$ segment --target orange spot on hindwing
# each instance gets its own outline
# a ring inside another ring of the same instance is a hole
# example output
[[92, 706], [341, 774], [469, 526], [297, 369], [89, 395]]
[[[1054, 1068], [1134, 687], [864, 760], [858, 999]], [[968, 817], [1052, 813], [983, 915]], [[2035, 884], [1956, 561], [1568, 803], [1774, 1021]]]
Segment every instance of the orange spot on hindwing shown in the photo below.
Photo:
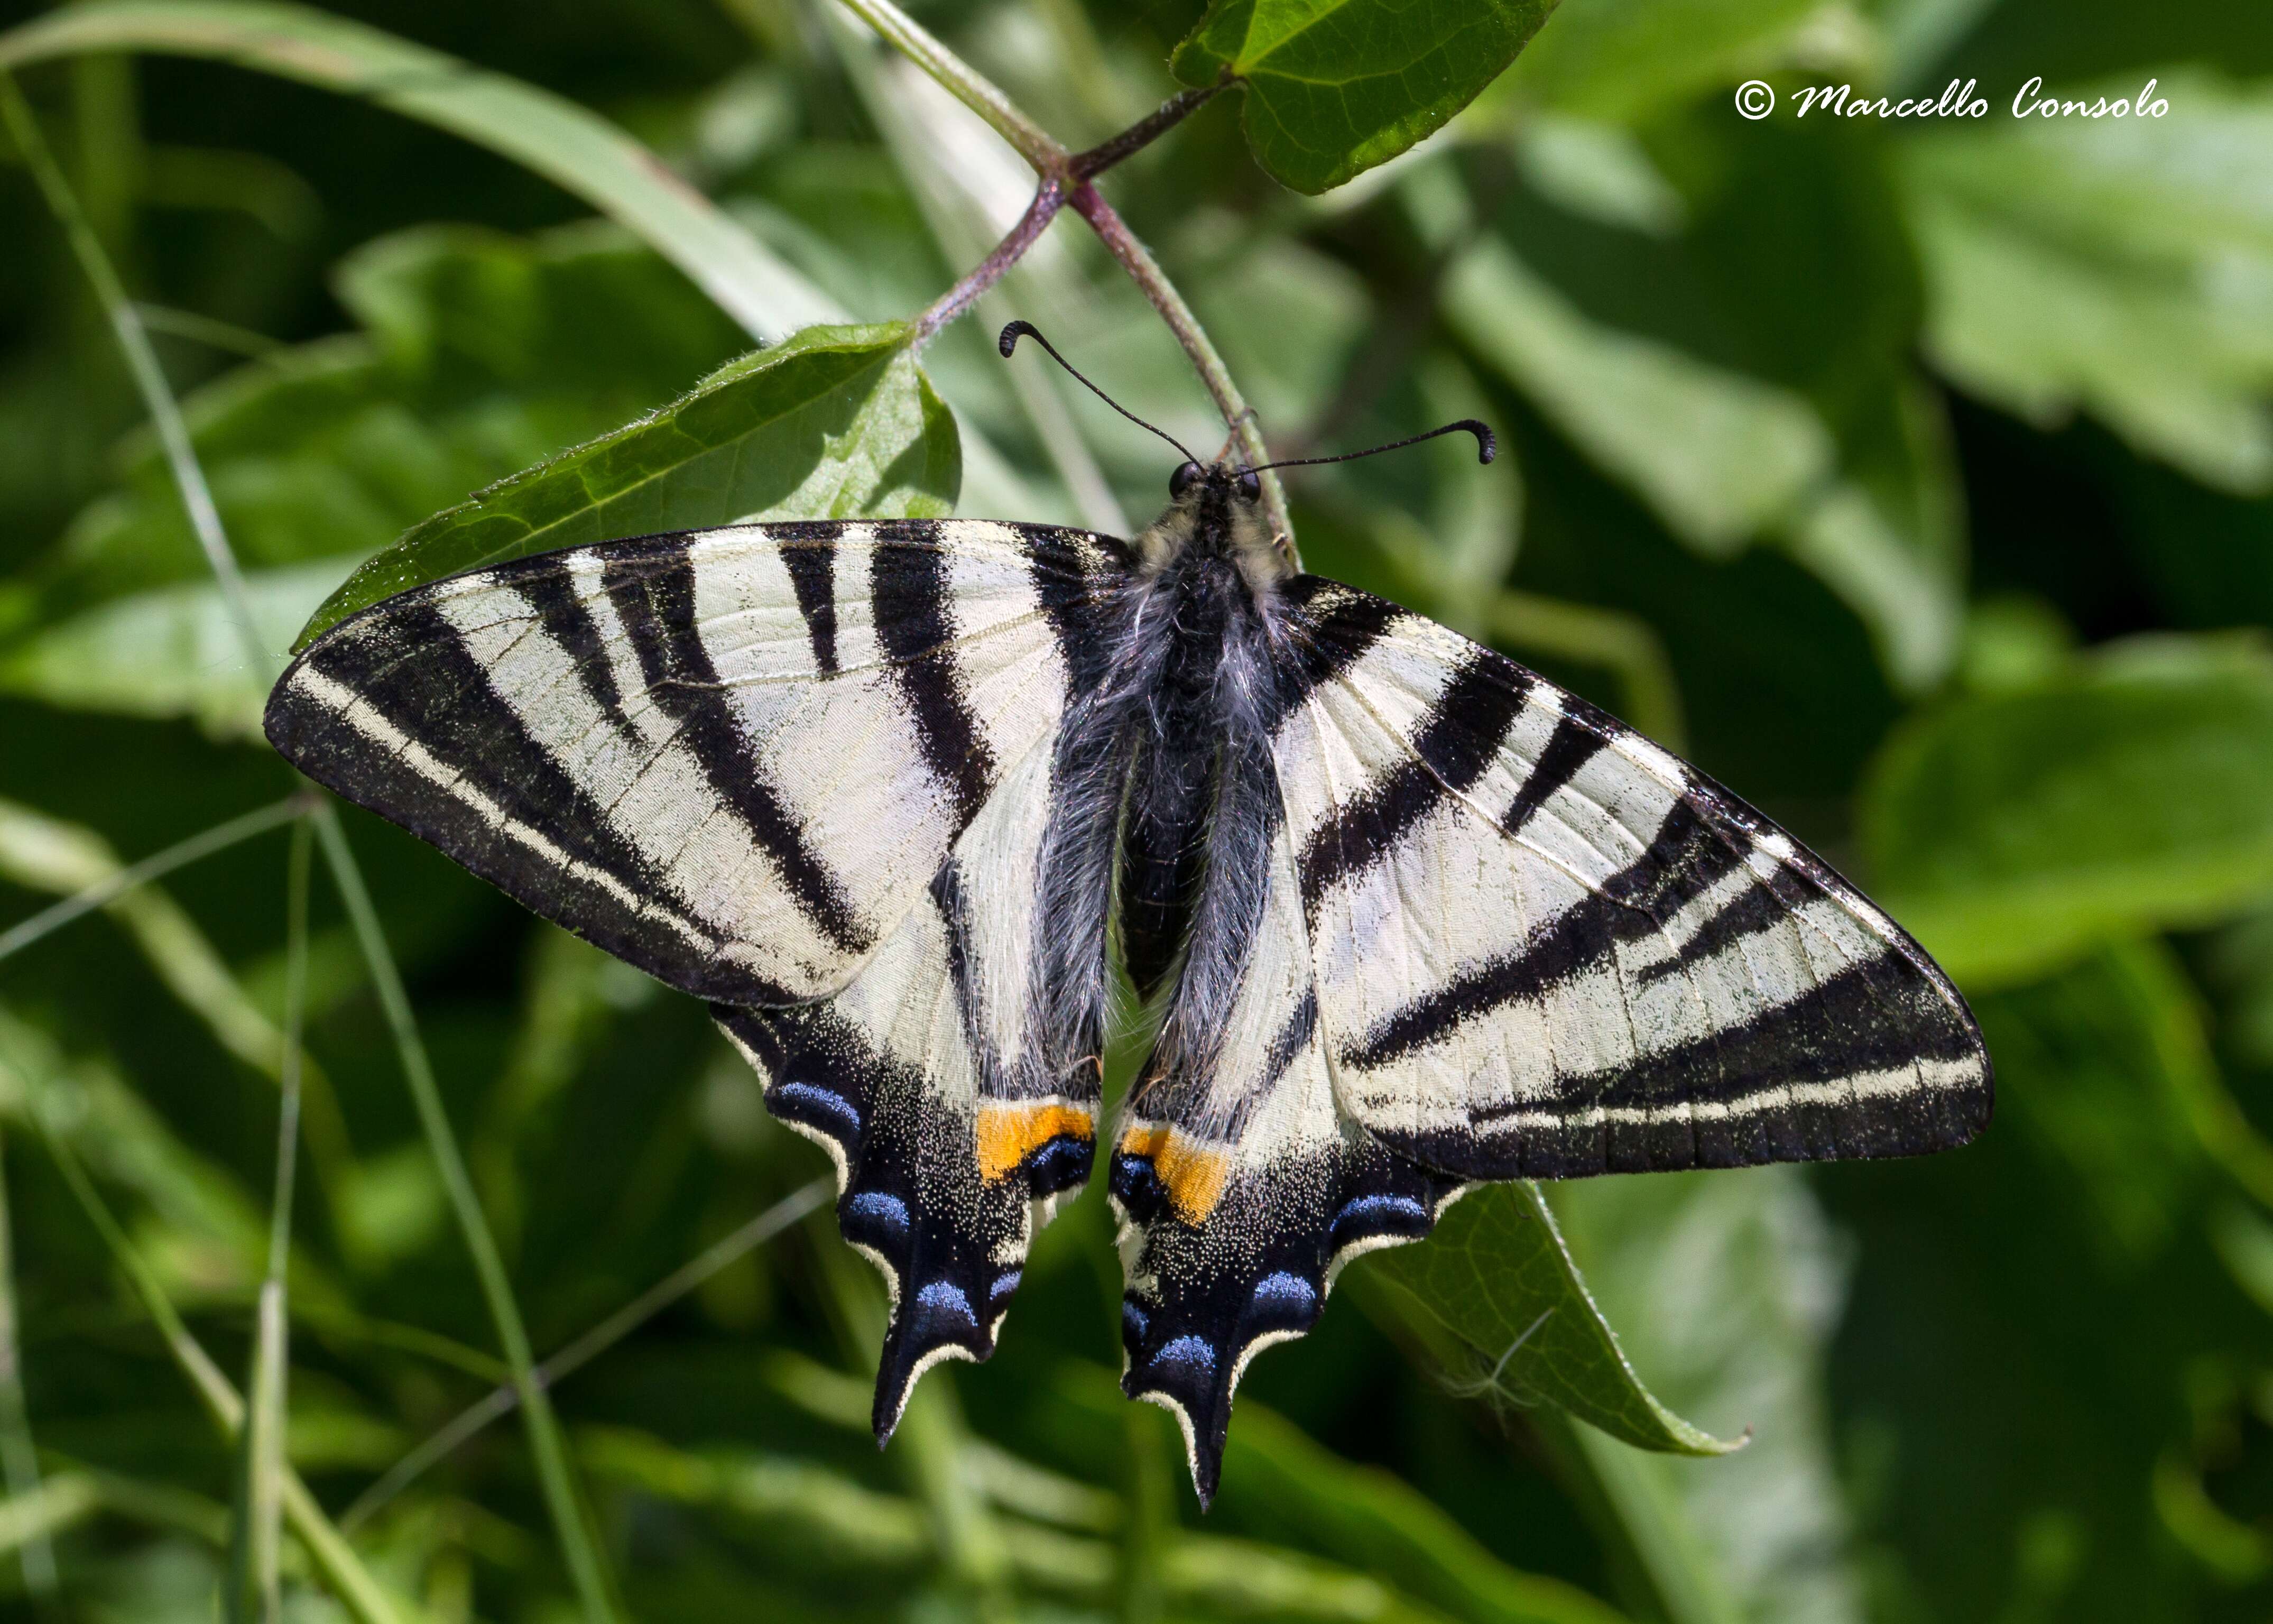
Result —
[[1205, 1220], [1221, 1199], [1231, 1171], [1231, 1158], [1226, 1150], [1205, 1146], [1164, 1124], [1131, 1127], [1123, 1133], [1117, 1152], [1149, 1160], [1180, 1221], [1195, 1227]]
[[1070, 1137], [1088, 1143], [1094, 1139], [1094, 1120], [1089, 1109], [1059, 1101], [1004, 1102], [983, 1101], [979, 1104], [976, 1120], [976, 1154], [982, 1178], [991, 1184], [1008, 1177], [1034, 1152], [1054, 1139]]

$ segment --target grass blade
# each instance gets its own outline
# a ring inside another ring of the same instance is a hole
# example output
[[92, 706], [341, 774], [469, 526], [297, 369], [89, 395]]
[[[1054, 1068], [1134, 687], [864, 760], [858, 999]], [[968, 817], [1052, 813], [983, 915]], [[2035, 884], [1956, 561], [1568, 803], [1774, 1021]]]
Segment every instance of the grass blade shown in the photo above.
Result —
[[567, 1446], [543, 1384], [535, 1369], [531, 1347], [501, 1259], [450, 1122], [406, 991], [364, 880], [334, 809], [326, 804], [312, 819], [373, 980], [422, 1126], [474, 1266], [507, 1364], [511, 1366], [539, 1482], [564, 1555], [588, 1618], [610, 1621], [618, 1616], [608, 1576], [576, 1496], [569, 1471]]
[[296, 825], [289, 863], [285, 993], [286, 1049], [281, 1094], [267, 1271], [258, 1298], [255, 1343], [247, 1386], [251, 1410], [244, 1440], [244, 1481], [232, 1545], [231, 1616], [249, 1616], [255, 1597], [265, 1624], [278, 1624], [282, 1612], [279, 1566], [282, 1477], [286, 1452], [289, 1357], [288, 1275], [301, 1101], [299, 1059], [306, 1003], [309, 873], [311, 847], [309, 824], [304, 820]]
[[[4, 960], [85, 915], [109, 906], [128, 893], [171, 872], [302, 817], [310, 808], [306, 797], [295, 795], [225, 822], [132, 864], [95, 879], [60, 902], [0, 932], [0, 960]], [[0, 864], [9, 863], [6, 854], [0, 852]], [[0, 807], [0, 820], [5, 820], [7, 810]]]
[[[566, 1440], [535, 1373], [525, 1327], [448, 1118], [404, 988], [358, 867], [332, 806], [326, 801], [311, 813], [329, 870], [343, 898], [396, 1043], [408, 1085], [521, 1397], [537, 1474], [563, 1554], [587, 1618], [610, 1624], [618, 1613], [596, 1545], [589, 1534], [570, 1480]], [[156, 429], [182, 500], [255, 668], [274, 673], [278, 661], [262, 645], [238, 568], [176, 402], [131, 302], [5, 67], [10, 58], [0, 50], [0, 113], [105, 310]], [[176, 1350], [199, 1386], [229, 1395], [231, 1434], [243, 1424], [243, 1402], [191, 1341]], [[315, 1503], [287, 1485], [284, 1499], [288, 1517], [301, 1500], [311, 1511]], [[183, 16], [196, 8], [161, 7], [143, 10]]]
[[[831, 1181], [820, 1178], [801, 1188], [735, 1229], [550, 1357], [536, 1371], [543, 1386], [549, 1387], [593, 1359], [676, 1301], [823, 1203], [834, 1191]], [[410, 1483], [517, 1404], [519, 1396], [516, 1387], [502, 1384], [408, 1453], [350, 1506], [341, 1520], [343, 1530], [352, 1532]]]
[[[41, 1501], [41, 1484], [22, 1385], [14, 1281], [13, 1237], [4, 1178], [4, 1156], [0, 1156], [0, 1461], [11, 1507], [29, 1507]], [[56, 1574], [49, 1535], [51, 1523], [29, 1512], [18, 1538], [0, 1540], [17, 1548], [26, 1590], [36, 1598], [52, 1597], [56, 1588]]]
[[[34, 1113], [51, 1157], [177, 1364], [225, 1434], [234, 1440], [244, 1426], [246, 1411], [243, 1398], [188, 1329], [149, 1267], [132, 1245], [68, 1144], [35, 1105]], [[403, 1608], [378, 1583], [319, 1506], [294, 1470], [284, 1467], [280, 1496], [283, 1515], [333, 1593], [361, 1624], [410, 1624]], [[32, 1093], [34, 1080], [26, 1077], [21, 1085]]]
[[626, 226], [668, 258], [760, 341], [777, 341], [800, 327], [846, 319], [834, 301], [783, 263], [668, 169], [649, 149], [605, 119], [547, 91], [345, 19], [293, 5], [126, 0], [52, 11], [0, 37], [0, 71], [56, 57], [95, 52], [149, 51], [222, 61], [357, 97], [443, 129], [521, 163]]

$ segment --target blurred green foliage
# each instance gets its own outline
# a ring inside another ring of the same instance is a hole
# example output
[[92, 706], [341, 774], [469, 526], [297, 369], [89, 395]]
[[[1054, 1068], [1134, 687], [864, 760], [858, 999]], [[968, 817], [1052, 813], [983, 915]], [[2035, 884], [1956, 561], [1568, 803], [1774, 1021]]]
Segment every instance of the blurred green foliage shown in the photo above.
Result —
[[[1044, 1233], [996, 1361], [935, 1373], [888, 1454], [865, 1438], [876, 1289], [814, 1205], [821, 1159], [775, 1125], [698, 1008], [551, 929], [375, 820], [344, 819], [565, 1431], [575, 1499], [565, 1522], [503, 1384], [511, 1375], [350, 917], [320, 868], [304, 943], [287, 951], [287, 774], [256, 741], [262, 688], [98, 304], [22, 160], [1, 167], [0, 738], [0, 1605], [29, 1617], [205, 1619], [241, 1589], [263, 1483], [279, 1495], [283, 1610], [296, 1618], [1238, 1619], [1407, 1621], [2245, 1620], [2273, 1602], [2273, 22], [2261, 7], [2047, 0], [1582, 0], [1454, 7], [1362, 0], [937, 0], [916, 18], [1070, 149], [1095, 144], [1227, 67], [1249, 77], [1100, 183], [1191, 308], [1282, 455], [1337, 449], [1477, 414], [1504, 431], [1489, 474], [1441, 444], [1292, 484], [1305, 561], [1482, 635], [1681, 748], [1868, 885], [1961, 979], [1999, 1063], [2001, 1112], [1980, 1144], [1925, 1162], [1638, 1178], [1472, 1194], [1430, 1244], [1356, 1264], [1320, 1331], [1253, 1367], [1212, 1513], [1196, 1514], [1170, 1423], [1113, 1390], [1119, 1271], [1098, 1192]], [[269, 654], [315, 613], [508, 550], [742, 515], [924, 510], [1130, 526], [1162, 500], [1160, 448], [1059, 379], [995, 357], [992, 325], [1027, 315], [1131, 408], [1196, 445], [1223, 432], [1174, 335], [1080, 220], [1063, 216], [968, 318], [917, 354], [905, 327], [1009, 229], [1033, 177], [973, 113], [823, 0], [291, 7], [133, 2], [7, 15], [0, 45], [164, 364]], [[1806, 86], [1932, 97], [1953, 76], [1990, 101], [1981, 120], [1797, 117]], [[266, 1413], [254, 1356], [263, 1279], [291, 1317], [279, 1462], [227, 1440]], [[2008, 99], [2036, 74], [2053, 90], [2162, 96], [2159, 119], [2014, 121]], [[306, 1168], [271, 1265], [277, 1105], [296, 1086]], [[151, 883], [124, 865], [221, 830]], [[1782, 105], [1747, 122], [1729, 98], [1757, 77]]]

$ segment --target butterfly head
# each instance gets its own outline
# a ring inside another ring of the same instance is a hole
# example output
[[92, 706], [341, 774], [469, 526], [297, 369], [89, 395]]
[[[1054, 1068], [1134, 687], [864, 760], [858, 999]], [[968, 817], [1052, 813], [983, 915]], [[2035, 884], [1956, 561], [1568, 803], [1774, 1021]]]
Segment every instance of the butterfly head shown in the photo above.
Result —
[[1189, 458], [1170, 475], [1168, 508], [1136, 540], [1140, 574], [1155, 577], [1189, 551], [1200, 560], [1221, 560], [1235, 565], [1252, 590], [1261, 594], [1294, 572], [1288, 553], [1269, 523], [1263, 503], [1260, 477], [1253, 469], [1223, 461], [1204, 463]]
[[1000, 354], [1009, 359], [1021, 337], [1033, 337], [1061, 367], [1116, 411], [1173, 445], [1185, 457], [1170, 476], [1170, 506], [1135, 543], [1141, 574], [1154, 579], [1190, 550], [1202, 559], [1222, 559], [1235, 564], [1259, 598], [1295, 572], [1291, 545], [1264, 517], [1263, 473], [1276, 468], [1349, 461], [1405, 447], [1454, 432], [1470, 432], [1477, 441], [1479, 462], [1490, 463], [1496, 454], [1496, 437], [1488, 426], [1475, 419], [1461, 419], [1417, 435], [1365, 450], [1317, 457], [1290, 458], [1253, 465], [1232, 463], [1220, 458], [1204, 464], [1167, 432], [1129, 412], [1068, 363], [1031, 323], [1016, 320], [1005, 326], [997, 339]]

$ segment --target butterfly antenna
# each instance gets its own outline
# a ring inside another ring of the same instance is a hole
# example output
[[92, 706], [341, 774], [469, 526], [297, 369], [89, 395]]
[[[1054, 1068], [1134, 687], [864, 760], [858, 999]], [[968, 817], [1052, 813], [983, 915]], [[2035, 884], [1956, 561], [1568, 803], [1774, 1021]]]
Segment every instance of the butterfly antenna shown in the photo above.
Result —
[[1451, 432], [1467, 432], [1478, 440], [1479, 463], [1489, 464], [1497, 454], [1495, 432], [1482, 422], [1474, 419], [1460, 419], [1420, 434], [1364, 450], [1328, 456], [1288, 459], [1257, 465], [1243, 471], [1258, 472], [1267, 469], [1347, 462], [1407, 447]]
[[1020, 335], [1031, 337], [1042, 346], [1057, 364], [1118, 413], [1167, 441], [1184, 455], [1187, 461], [1197, 462], [1192, 453], [1164, 431], [1126, 410], [1068, 362], [1033, 325], [1021, 319], [1009, 322], [999, 335], [998, 346], [1001, 356], [1007, 359], [1012, 356]]

